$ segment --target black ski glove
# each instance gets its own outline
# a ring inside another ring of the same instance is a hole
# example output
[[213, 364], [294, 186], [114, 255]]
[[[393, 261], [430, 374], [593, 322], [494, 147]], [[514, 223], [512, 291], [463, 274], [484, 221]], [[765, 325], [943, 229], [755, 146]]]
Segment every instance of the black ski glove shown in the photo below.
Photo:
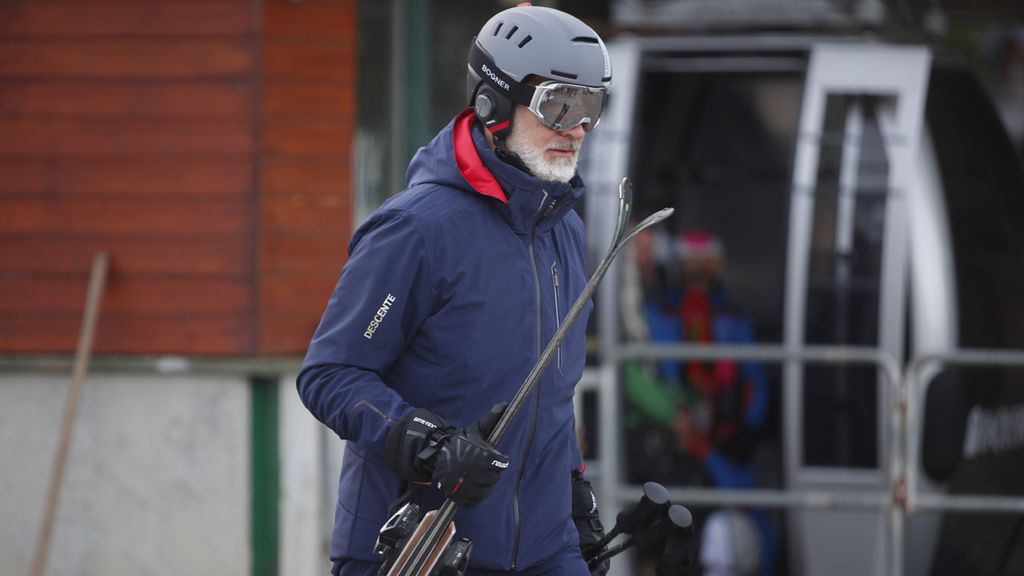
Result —
[[440, 441], [453, 430], [443, 418], [428, 410], [418, 409], [394, 425], [386, 437], [384, 454], [386, 463], [404, 479], [421, 484], [428, 484], [432, 481], [433, 464]]
[[474, 507], [488, 495], [499, 478], [502, 471], [508, 467], [508, 458], [487, 443], [482, 432], [490, 432], [504, 408], [500, 404], [478, 422], [463, 430], [449, 426], [443, 418], [429, 411], [420, 409], [414, 412], [393, 427], [386, 440], [385, 457], [388, 464], [404, 478], [421, 484], [431, 482], [459, 506]]
[[[579, 476], [574, 476], [572, 483], [572, 517], [578, 531], [581, 551], [585, 558], [597, 554], [597, 549], [588, 555], [588, 549], [603, 538], [605, 533], [602, 523], [600, 522], [596, 497], [593, 492], [590, 482]], [[610, 560], [606, 559], [590, 569], [592, 576], [604, 576], [610, 569]]]

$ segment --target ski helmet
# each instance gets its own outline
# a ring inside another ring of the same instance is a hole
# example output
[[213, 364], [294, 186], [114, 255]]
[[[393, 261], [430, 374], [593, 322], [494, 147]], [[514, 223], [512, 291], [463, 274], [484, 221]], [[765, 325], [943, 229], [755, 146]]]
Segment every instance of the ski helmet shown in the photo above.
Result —
[[[605, 101], [612, 75], [609, 57], [603, 42], [593, 29], [575, 17], [554, 9], [523, 4], [500, 12], [487, 21], [472, 42], [467, 72], [467, 98], [475, 113], [492, 133], [502, 139], [511, 131], [514, 108], [517, 103], [529, 108], [543, 123], [559, 131], [566, 131], [582, 123], [588, 131], [596, 124]], [[539, 77], [545, 81], [541, 87], [530, 85], [530, 79]]]

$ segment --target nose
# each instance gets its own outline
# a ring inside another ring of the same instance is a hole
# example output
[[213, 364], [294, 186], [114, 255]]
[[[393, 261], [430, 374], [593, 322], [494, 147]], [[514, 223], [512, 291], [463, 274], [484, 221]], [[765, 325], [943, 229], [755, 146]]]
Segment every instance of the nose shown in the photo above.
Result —
[[570, 137], [576, 140], [582, 140], [585, 134], [585, 130], [582, 123], [567, 131], [560, 133]]

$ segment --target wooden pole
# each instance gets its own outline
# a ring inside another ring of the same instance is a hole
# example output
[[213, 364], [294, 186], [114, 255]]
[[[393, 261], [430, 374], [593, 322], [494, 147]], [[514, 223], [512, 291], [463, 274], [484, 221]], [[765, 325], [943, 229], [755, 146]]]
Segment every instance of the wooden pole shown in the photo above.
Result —
[[86, 375], [93, 345], [93, 340], [108, 269], [108, 255], [104, 252], [98, 252], [93, 260], [85, 306], [67, 399], [63, 416], [58, 448], [49, 482], [43, 517], [33, 559], [31, 576], [43, 576], [51, 538], [54, 519], [60, 492], [76, 414], [80, 398], [82, 383]]

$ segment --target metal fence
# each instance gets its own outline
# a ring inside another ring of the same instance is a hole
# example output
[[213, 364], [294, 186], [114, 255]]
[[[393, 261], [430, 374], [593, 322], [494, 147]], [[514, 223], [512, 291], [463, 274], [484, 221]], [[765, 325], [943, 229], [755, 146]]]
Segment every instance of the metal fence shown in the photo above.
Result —
[[[1024, 351], [986, 350], [965, 350], [947, 353], [923, 355], [910, 360], [905, 371], [903, 388], [907, 391], [909, 400], [907, 404], [907, 459], [909, 464], [919, 461], [923, 427], [923, 407], [927, 392], [934, 379], [924, 377], [931, 368], [947, 365], [985, 367], [1011, 367], [1024, 368]], [[906, 509], [908, 513], [925, 510], [968, 511], [995, 513], [1024, 513], [1024, 497], [939, 494], [919, 494], [919, 466], [908, 465], [906, 470], [907, 486]]]
[[889, 427], [886, 490], [871, 492], [847, 492], [830, 490], [774, 489], [748, 490], [668, 487], [671, 501], [700, 506], [752, 506], [785, 509], [867, 509], [887, 513], [886, 564], [890, 575], [899, 576], [904, 573], [904, 532], [907, 514], [925, 510], [948, 510], [1011, 513], [1024, 513], [1024, 497], [920, 494], [918, 474], [924, 398], [931, 379], [921, 378], [937, 365], [961, 365], [1007, 367], [1024, 367], [1024, 351], [962, 350], [913, 358], [904, 369], [892, 355], [875, 348], [862, 347], [810, 346], [797, 348], [769, 345], [737, 345], [642, 344], [617, 347], [603, 359], [603, 363], [581, 381], [581, 389], [598, 391], [598, 418], [601, 424], [597, 442], [600, 457], [597, 463], [600, 491], [605, 499], [620, 504], [639, 497], [642, 487], [623, 483], [621, 479], [621, 454], [622, 410], [619, 401], [619, 372], [624, 361], [635, 359], [666, 360], [727, 360], [784, 363], [867, 364], [876, 365], [891, 393], [888, 410]]

